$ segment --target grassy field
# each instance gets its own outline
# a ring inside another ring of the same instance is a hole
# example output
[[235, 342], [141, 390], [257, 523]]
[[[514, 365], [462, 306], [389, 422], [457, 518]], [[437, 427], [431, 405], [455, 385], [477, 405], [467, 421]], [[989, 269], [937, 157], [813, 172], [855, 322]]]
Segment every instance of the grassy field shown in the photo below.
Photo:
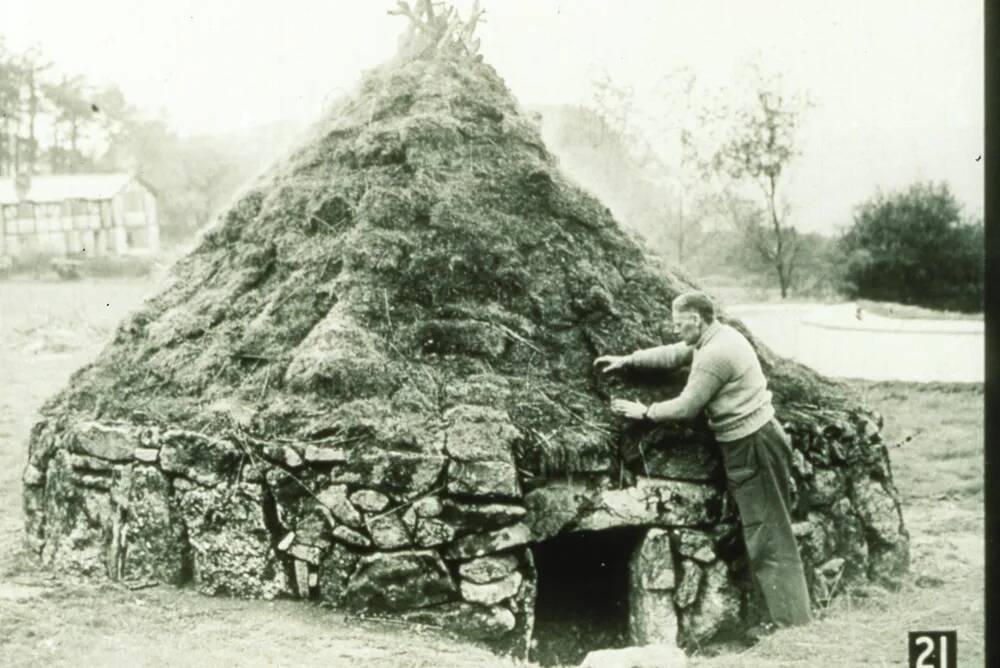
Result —
[[[152, 288], [146, 281], [108, 281], [64, 283], [0, 282], [0, 365], [4, 378], [0, 402], [0, 665], [22, 666], [299, 665], [303, 666], [511, 668], [512, 662], [425, 629], [359, 619], [293, 601], [263, 602], [209, 598], [164, 586], [132, 592], [113, 583], [54, 578], [34, 566], [21, 551], [22, 523], [20, 473], [25, 463], [27, 434], [43, 400], [64, 385], [71, 372], [95, 356], [118, 320]], [[871, 590], [865, 598], [840, 598], [810, 627], [779, 632], [748, 651], [711, 657], [692, 656], [691, 665], [703, 668], [727, 666], [905, 666], [907, 631], [921, 629], [958, 629], [960, 666], [983, 666], [983, 414], [981, 385], [854, 383], [872, 406], [883, 413], [897, 483], [903, 496], [905, 517], [912, 539], [912, 571], [898, 592]]]

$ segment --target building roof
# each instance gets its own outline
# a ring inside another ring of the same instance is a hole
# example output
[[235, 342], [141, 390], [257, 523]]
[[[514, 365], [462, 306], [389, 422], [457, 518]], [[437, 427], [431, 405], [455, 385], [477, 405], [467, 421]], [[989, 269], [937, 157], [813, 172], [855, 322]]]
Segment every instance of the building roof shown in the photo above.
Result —
[[[98, 173], [94, 174], [38, 175], [31, 176], [30, 187], [23, 200], [38, 203], [51, 203], [74, 199], [93, 200], [105, 200], [110, 199], [123, 189], [136, 176], [126, 173]], [[0, 181], [0, 204], [15, 204], [19, 202], [13, 177], [2, 177]]]

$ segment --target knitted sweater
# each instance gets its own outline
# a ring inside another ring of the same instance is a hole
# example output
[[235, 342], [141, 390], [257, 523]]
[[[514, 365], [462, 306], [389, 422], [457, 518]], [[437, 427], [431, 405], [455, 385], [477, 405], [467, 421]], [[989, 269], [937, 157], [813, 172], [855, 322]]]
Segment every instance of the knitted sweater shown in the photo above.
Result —
[[774, 415], [770, 394], [757, 356], [748, 340], [731, 326], [715, 321], [703, 333], [696, 345], [691, 346], [683, 342], [633, 352], [627, 359], [630, 366], [659, 369], [674, 369], [691, 363], [691, 370], [685, 387], [679, 397], [650, 405], [647, 414], [654, 421], [692, 419], [704, 407], [711, 428], [719, 442], [733, 441], [752, 434], [766, 424]]

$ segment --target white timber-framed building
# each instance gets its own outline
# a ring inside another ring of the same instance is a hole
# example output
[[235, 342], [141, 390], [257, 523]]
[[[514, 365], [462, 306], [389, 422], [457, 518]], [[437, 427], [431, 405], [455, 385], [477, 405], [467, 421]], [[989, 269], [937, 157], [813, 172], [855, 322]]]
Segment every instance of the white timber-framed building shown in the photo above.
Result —
[[113, 255], [138, 255], [154, 253], [159, 249], [159, 232], [156, 196], [151, 187], [134, 175], [126, 173], [98, 173], [92, 174], [38, 175], [0, 178], [0, 255], [10, 258], [35, 255], [94, 257]]

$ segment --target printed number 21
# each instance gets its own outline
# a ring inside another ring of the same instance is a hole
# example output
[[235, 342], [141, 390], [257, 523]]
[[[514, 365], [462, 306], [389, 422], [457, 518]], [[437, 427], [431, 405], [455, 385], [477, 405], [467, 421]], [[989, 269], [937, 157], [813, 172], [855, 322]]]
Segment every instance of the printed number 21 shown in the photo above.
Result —
[[934, 639], [928, 636], [920, 636], [915, 639], [915, 643], [924, 647], [923, 651], [919, 654], [914, 665], [915, 668], [947, 668], [948, 653], [947, 636], [943, 635], [938, 637], [940, 638], [940, 645], [938, 653], [938, 665], [934, 666], [926, 661], [933, 654], [935, 647]]

